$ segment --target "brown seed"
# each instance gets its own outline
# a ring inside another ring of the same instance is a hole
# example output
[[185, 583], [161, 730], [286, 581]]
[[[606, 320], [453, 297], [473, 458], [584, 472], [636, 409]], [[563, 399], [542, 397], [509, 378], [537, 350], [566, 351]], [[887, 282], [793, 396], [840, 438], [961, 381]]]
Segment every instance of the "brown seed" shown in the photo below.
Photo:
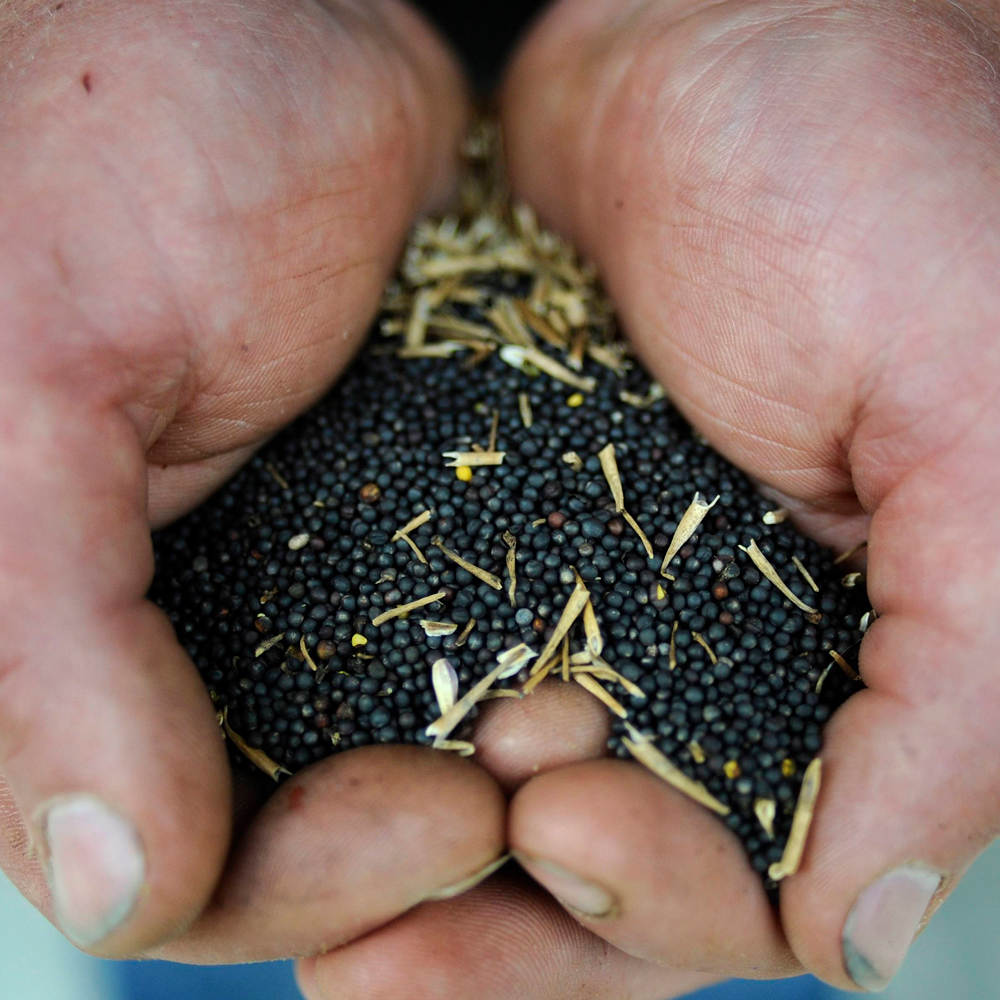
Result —
[[329, 660], [336, 654], [336, 644], [328, 640], [323, 640], [317, 645], [316, 653], [319, 659], [324, 660]]
[[549, 514], [547, 518], [547, 522], [550, 528], [557, 530], [561, 529], [567, 521], [567, 516], [561, 512], [556, 511]]
[[546, 624], [542, 619], [536, 618], [532, 623], [532, 628], [536, 633], [541, 634], [545, 630]]
[[729, 592], [728, 588], [725, 583], [715, 583], [712, 589], [712, 594], [715, 599], [722, 600], [728, 596]]
[[610, 533], [616, 537], [619, 537], [623, 534], [625, 527], [624, 521], [618, 518], [612, 518], [607, 524], [607, 528]]
[[734, 618], [731, 612], [727, 611], [723, 611], [719, 616], [719, 622], [724, 625], [728, 625], [733, 624]]
[[361, 487], [359, 494], [359, 498], [362, 502], [369, 503], [375, 503], [380, 499], [381, 491], [379, 487], [376, 483], [370, 482]]

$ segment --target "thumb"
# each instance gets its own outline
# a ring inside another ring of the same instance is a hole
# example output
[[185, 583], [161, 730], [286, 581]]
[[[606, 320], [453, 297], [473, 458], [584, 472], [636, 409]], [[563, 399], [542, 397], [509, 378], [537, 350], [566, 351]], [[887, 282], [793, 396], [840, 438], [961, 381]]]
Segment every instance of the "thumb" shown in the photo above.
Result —
[[[107, 957], [135, 954], [183, 930], [206, 903], [219, 876], [229, 840], [230, 788], [224, 749], [205, 690], [164, 615], [143, 599], [153, 569], [145, 512], [145, 464], [139, 439], [124, 416], [63, 397], [49, 398], [23, 387], [0, 398], [0, 462], [6, 485], [0, 492], [0, 613], [0, 772], [19, 811], [36, 864], [14, 856], [19, 832], [4, 830], [7, 852], [0, 859], [25, 894], [36, 899], [75, 944]], [[8, 827], [15, 818], [0, 812]]]

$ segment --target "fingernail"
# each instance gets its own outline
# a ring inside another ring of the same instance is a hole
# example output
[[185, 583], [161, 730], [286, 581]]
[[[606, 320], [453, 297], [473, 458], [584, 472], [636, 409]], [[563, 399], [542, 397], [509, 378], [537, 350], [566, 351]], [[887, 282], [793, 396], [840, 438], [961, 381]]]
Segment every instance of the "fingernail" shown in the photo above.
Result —
[[131, 824], [94, 796], [81, 795], [58, 799], [41, 810], [43, 831], [47, 853], [46, 867], [56, 918], [61, 928], [74, 943], [85, 948], [96, 944], [121, 926], [133, 909], [145, 879], [145, 857], [138, 835]]
[[550, 861], [529, 856], [519, 852], [511, 852], [521, 865], [565, 907], [580, 916], [593, 919], [610, 917], [617, 912], [617, 905], [612, 895], [602, 887]]
[[503, 855], [469, 876], [426, 897], [425, 901], [438, 901], [453, 898], [462, 894], [482, 882], [501, 867], [510, 859], [510, 855]]
[[914, 865], [904, 865], [888, 873], [866, 888], [858, 897], [845, 922], [842, 940], [845, 967], [857, 986], [868, 991], [878, 991], [884, 988], [899, 969], [942, 878], [938, 872]]

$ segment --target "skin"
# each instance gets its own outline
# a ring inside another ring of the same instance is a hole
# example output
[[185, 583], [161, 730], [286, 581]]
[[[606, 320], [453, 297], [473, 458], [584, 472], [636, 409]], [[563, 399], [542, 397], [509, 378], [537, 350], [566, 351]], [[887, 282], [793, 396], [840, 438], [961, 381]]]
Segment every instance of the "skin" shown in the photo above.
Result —
[[[300, 984], [309, 1000], [460, 997], [664, 1000], [723, 975], [780, 976], [807, 970], [845, 987], [840, 930], [858, 892], [892, 866], [916, 860], [946, 875], [932, 910], [1000, 827], [1000, 676], [994, 667], [998, 479], [1000, 151], [994, 11], [933, 4], [564, 1], [549, 10], [513, 59], [501, 98], [513, 186], [597, 262], [639, 352], [697, 428], [794, 511], [802, 527], [838, 548], [868, 537], [868, 592], [880, 615], [860, 651], [867, 686], [827, 727], [823, 792], [801, 872], [784, 883], [776, 916], [730, 833], [701, 810], [632, 764], [599, 759], [608, 724], [582, 692], [544, 685], [528, 704], [492, 703], [476, 737], [481, 766], [409, 747], [358, 750], [306, 770], [258, 811], [253, 789], [231, 787], [213, 717], [195, 672], [143, 595], [152, 569], [148, 529], [188, 509], [333, 380], [362, 335], [411, 217], [446, 194], [465, 108], [452, 60], [414, 14], [392, 4], [67, 2], [60, 8], [17, 2], [0, 9], [0, 355], [0, 466], [16, 489], [0, 490], [0, 864], [43, 911], [49, 910], [36, 808], [55, 794], [97, 793], [136, 823], [149, 857], [148, 888], [129, 920], [94, 952], [214, 962], [301, 955]], [[569, 913], [513, 867], [454, 900], [420, 902], [480, 869], [508, 847], [599, 882], [617, 901], [612, 916], [594, 921]]]

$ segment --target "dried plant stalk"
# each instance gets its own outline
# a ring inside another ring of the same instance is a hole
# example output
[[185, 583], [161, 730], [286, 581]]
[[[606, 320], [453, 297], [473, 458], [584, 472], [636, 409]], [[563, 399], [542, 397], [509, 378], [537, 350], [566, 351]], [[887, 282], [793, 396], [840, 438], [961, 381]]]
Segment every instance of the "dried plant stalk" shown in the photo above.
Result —
[[318, 672], [318, 666], [313, 660], [306, 647], [305, 636], [300, 639], [300, 650], [305, 661], [313, 673]]
[[447, 594], [444, 590], [436, 593], [403, 605], [401, 605], [382, 613], [372, 620], [372, 625], [377, 627], [386, 622], [409, 612], [425, 606], [441, 599]]
[[283, 632], [266, 640], [256, 647], [255, 652], [255, 657], [259, 657], [276, 645], [284, 638], [285, 633]]
[[749, 556], [755, 565], [766, 578], [786, 597], [809, 616], [811, 621], [818, 622], [821, 616], [817, 610], [804, 602], [789, 589], [781, 579], [767, 558], [757, 545], [756, 540], [751, 540], [750, 547], [737, 546]]
[[768, 876], [776, 882], [796, 873], [800, 866], [821, 785], [821, 761], [818, 757], [813, 759], [806, 769], [794, 814], [790, 833], [780, 861], [771, 865], [768, 870]]
[[558, 648], [560, 643], [567, 634], [578, 616], [583, 610], [590, 598], [590, 593], [582, 582], [578, 580], [567, 601], [559, 620], [556, 625], [552, 636], [540, 655], [536, 667], [532, 672], [534, 674], [541, 665], [551, 659]]
[[456, 752], [460, 756], [470, 756], [475, 754], [475, 746], [471, 742], [456, 740], [440, 739], [433, 742], [432, 746], [436, 749]]
[[290, 487], [288, 482], [280, 473], [273, 463], [268, 462], [263, 466], [269, 474], [282, 489], [289, 489]]
[[712, 795], [703, 784], [691, 779], [678, 768], [646, 737], [629, 724], [625, 723], [631, 738], [623, 737], [623, 743], [632, 755], [641, 763], [663, 780], [695, 801], [722, 816], [730, 814], [730, 809]]
[[867, 546], [868, 540], [863, 540], [835, 558], [832, 565], [839, 565], [847, 561]]
[[503, 590], [502, 583], [496, 576], [466, 560], [444, 545], [443, 539], [439, 536], [434, 536], [432, 543], [449, 559], [491, 587], [496, 590]]
[[702, 502], [697, 494], [685, 512], [677, 526], [661, 565], [660, 574], [669, 579], [674, 579], [666, 570], [668, 565], [677, 553], [692, 536], [706, 516], [708, 512], [720, 500], [718, 495], [709, 505]]
[[700, 633], [692, 631], [691, 634], [695, 642], [702, 646], [706, 651], [713, 665], [718, 662], [718, 658], [708, 643]]
[[537, 348], [510, 344], [500, 348], [501, 360], [520, 370], [526, 361], [532, 364], [541, 371], [560, 381], [586, 392], [593, 392], [596, 387], [595, 379], [578, 375]]
[[521, 392], [518, 397], [519, 403], [519, 410], [522, 423], [525, 429], [530, 429], [533, 423], [533, 416], [529, 394]]
[[819, 588], [814, 579], [801, 561], [797, 556], [793, 556], [791, 561], [813, 591], [819, 594]]
[[520, 700], [523, 697], [522, 692], [511, 689], [493, 689], [482, 695], [479, 700], [480, 702], [489, 700], [506, 699], [511, 698]]
[[599, 657], [602, 653], [604, 644], [599, 625], [593, 605], [592, 599], [588, 599], [583, 611], [583, 624], [588, 648], [593, 655]]
[[228, 720], [228, 705], [222, 712], [222, 723], [225, 734], [233, 743], [239, 752], [260, 770], [277, 783], [280, 774], [291, 775], [290, 771], [273, 760], [261, 750], [252, 747], [238, 734], [230, 727]]
[[471, 618], [455, 642], [456, 649], [464, 645], [476, 624], [475, 618]]
[[828, 676], [835, 664], [832, 662], [826, 666], [818, 678], [815, 685], [815, 693], [819, 695]]
[[561, 456], [563, 461], [571, 467], [573, 471], [578, 472], [582, 470], [584, 466], [582, 458], [575, 452], [566, 452]]
[[851, 680], [857, 681], [861, 680], [859, 673], [853, 668], [839, 652], [831, 650], [830, 655], [835, 662]]
[[397, 530], [391, 539], [392, 543], [398, 540], [403, 536], [413, 532], [431, 519], [432, 515], [432, 511], [428, 509], [423, 511], [414, 517], [401, 528]]
[[707, 758], [701, 745], [695, 740], [691, 740], [687, 745], [689, 751], [696, 764], [703, 764]]
[[600, 700], [616, 715], [620, 718], [627, 718], [628, 712], [603, 686], [588, 673], [577, 673], [572, 676], [575, 681]]
[[675, 639], [678, 626], [678, 622], [675, 620], [672, 627], [669, 648], [669, 669], [672, 670], [676, 669], [677, 665], [676, 646]]
[[666, 392], [660, 384], [655, 382], [650, 384], [649, 388], [645, 396], [640, 396], [626, 390], [619, 391], [619, 399], [628, 405], [640, 409], [647, 409], [658, 401], [666, 397]]
[[508, 547], [505, 563], [509, 579], [508, 592], [509, 601], [512, 607], [516, 606], [516, 538], [509, 530], [505, 530], [502, 539]]
[[791, 514], [786, 508], [778, 508], [767, 512], [766, 511], [762, 518], [763, 523], [770, 525], [774, 525], [782, 523], [786, 521]]
[[425, 565], [428, 565], [428, 561], [421, 550], [408, 534], [397, 532], [394, 539], [402, 540], [406, 542], [417, 557], [419, 561]]

